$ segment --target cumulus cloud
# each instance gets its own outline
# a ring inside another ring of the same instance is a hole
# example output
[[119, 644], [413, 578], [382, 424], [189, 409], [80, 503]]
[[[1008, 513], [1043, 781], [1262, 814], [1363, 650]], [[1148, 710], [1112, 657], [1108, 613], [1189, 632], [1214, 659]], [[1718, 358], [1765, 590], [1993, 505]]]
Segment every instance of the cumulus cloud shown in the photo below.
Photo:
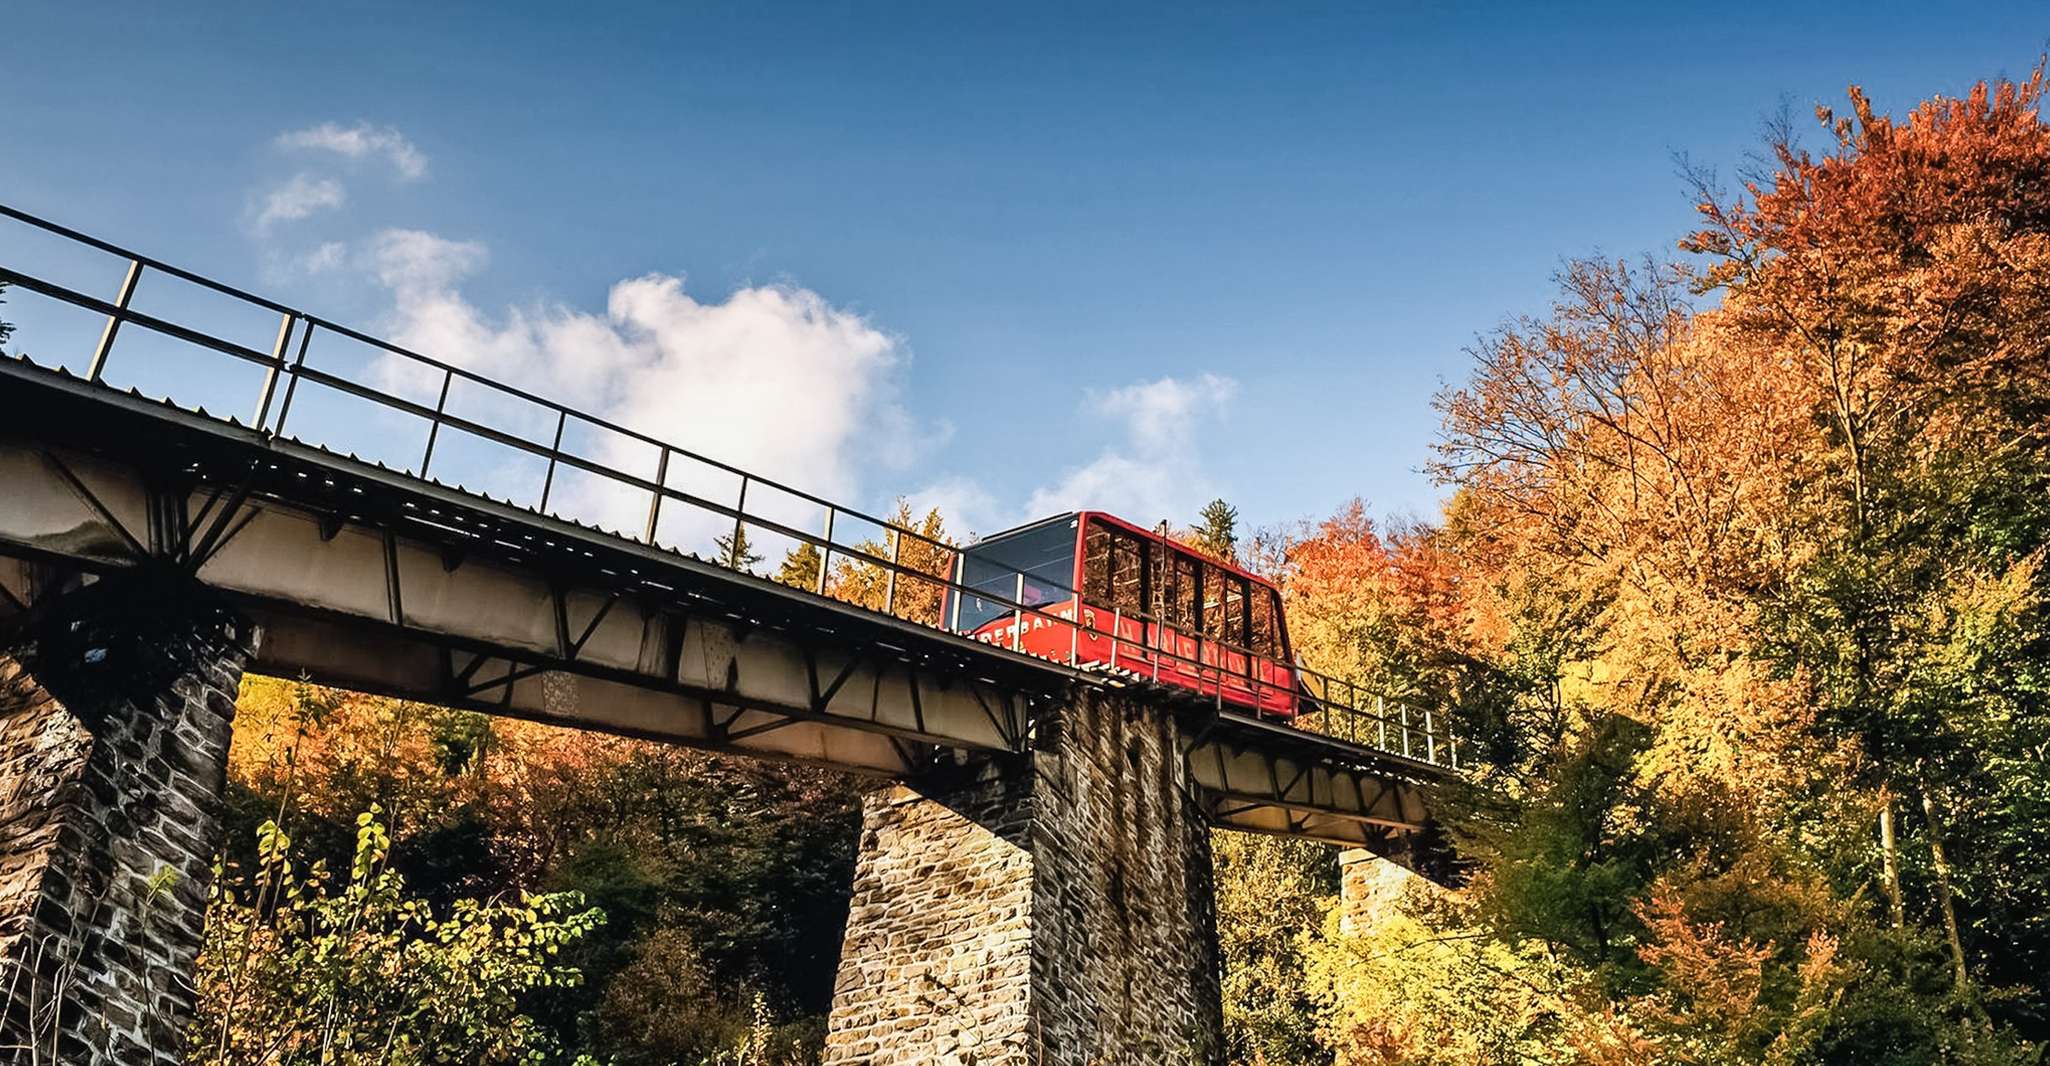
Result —
[[389, 289], [403, 303], [430, 299], [447, 294], [457, 282], [482, 267], [488, 258], [488, 249], [479, 242], [448, 240], [430, 232], [406, 229], [385, 229], [370, 241], [369, 263], [379, 283]]
[[937, 507], [941, 512], [950, 535], [963, 539], [984, 536], [1018, 523], [1007, 507], [975, 479], [963, 476], [947, 476], [905, 495], [916, 514], [922, 516], [928, 509]]
[[259, 230], [266, 229], [275, 223], [303, 219], [319, 211], [338, 208], [345, 202], [346, 194], [341, 182], [304, 173], [299, 173], [264, 196], [257, 214], [256, 223]]
[[329, 272], [343, 267], [348, 262], [348, 246], [342, 241], [328, 241], [322, 243], [309, 252], [299, 257], [296, 264], [301, 271], [307, 274], [319, 274]]
[[280, 134], [277, 139], [278, 146], [285, 149], [332, 152], [353, 160], [377, 157], [386, 159], [402, 179], [410, 181], [423, 177], [427, 169], [427, 158], [413, 143], [393, 127], [378, 127], [360, 121], [347, 127], [331, 122]]
[[[386, 230], [369, 241], [366, 266], [395, 299], [391, 336], [399, 344], [585, 410], [665, 441], [830, 498], [856, 499], [864, 467], [900, 465], [930, 433], [915, 424], [900, 402], [897, 380], [908, 358], [899, 339], [809, 290], [792, 285], [750, 286], [708, 303], [688, 293], [683, 278], [654, 273], [614, 283], [601, 313], [552, 302], [488, 313], [463, 295], [461, 282], [488, 259], [484, 245], [412, 230]], [[646, 496], [601, 487], [571, 503], [585, 519], [637, 533], [647, 505]], [[677, 460], [668, 483], [683, 490], [730, 502], [738, 483], [728, 475]], [[593, 443], [590, 458], [652, 477], [651, 450], [626, 438], [606, 437]], [[811, 508], [755, 488], [749, 502], [794, 525], [815, 522]], [[673, 538], [703, 550], [687, 526]], [[393, 380], [405, 368], [388, 361], [388, 384], [418, 384]]]
[[1200, 450], [1201, 431], [1222, 425], [1222, 415], [1236, 391], [1236, 383], [1229, 378], [1207, 373], [1191, 378], [1170, 377], [1134, 384], [1092, 397], [1092, 412], [1121, 425], [1120, 438], [1089, 462], [1066, 471], [1058, 481], [1032, 492], [1024, 514], [1036, 516], [1083, 508], [1105, 509], [1146, 525], [1159, 518], [1186, 514], [1216, 491], [1205, 471]]

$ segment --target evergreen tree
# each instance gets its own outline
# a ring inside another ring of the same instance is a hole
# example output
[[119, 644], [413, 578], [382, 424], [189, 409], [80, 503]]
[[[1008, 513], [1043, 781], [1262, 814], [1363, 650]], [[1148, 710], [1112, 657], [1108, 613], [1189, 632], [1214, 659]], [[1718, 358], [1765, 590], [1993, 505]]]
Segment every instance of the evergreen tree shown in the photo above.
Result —
[[1219, 497], [1206, 505], [1199, 514], [1199, 524], [1191, 531], [1190, 538], [1195, 546], [1213, 557], [1229, 561], [1236, 559], [1238, 511]]
[[775, 577], [778, 582], [792, 587], [807, 590], [817, 590], [823, 552], [815, 545], [806, 541], [787, 552]]
[[744, 572], [752, 572], [753, 567], [763, 561], [764, 556], [752, 550], [744, 525], [738, 525], [733, 532], [714, 539], [717, 550], [716, 561], [728, 568]]

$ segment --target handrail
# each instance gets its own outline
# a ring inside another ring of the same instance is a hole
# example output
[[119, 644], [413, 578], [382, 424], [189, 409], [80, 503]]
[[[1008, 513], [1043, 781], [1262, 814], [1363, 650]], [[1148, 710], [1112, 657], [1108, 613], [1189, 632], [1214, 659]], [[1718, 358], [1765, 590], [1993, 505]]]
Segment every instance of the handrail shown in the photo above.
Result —
[[[459, 366], [427, 356], [391, 342], [126, 249], [2, 203], [0, 214], [152, 269], [299, 320], [318, 328], [380, 349], [510, 396], [575, 418], [588, 425], [614, 433], [731, 474], [745, 477], [811, 504], [835, 508], [838, 512], [886, 529], [895, 527], [891, 522], [786, 484], [755, 475], [741, 468], [589, 413], [583, 412], [524, 389], [488, 378]], [[199, 339], [201, 334], [175, 326], [179, 339], [223, 350], [233, 342]], [[236, 345], [231, 354], [283, 369], [269, 357]], [[915, 539], [940, 548], [953, 547], [912, 530], [903, 530]], [[81, 299], [69, 302], [91, 301], [97, 311], [112, 312], [115, 306], [79, 294]], [[38, 279], [5, 270], [27, 288], [38, 288]], [[133, 311], [121, 316], [132, 320]]]
[[[416, 475], [425, 481], [443, 427], [549, 461], [535, 513], [545, 515], [559, 468], [574, 468], [651, 497], [641, 543], [654, 548], [664, 500], [731, 521], [736, 532], [755, 527], [821, 550], [817, 588], [799, 591], [824, 596], [834, 555], [886, 574], [882, 612], [900, 618], [900, 575], [939, 593], [978, 597], [1003, 609], [1012, 618], [1008, 649], [991, 639], [991, 648], [1060, 662], [1057, 656], [1041, 656], [1024, 647], [1027, 618], [1069, 629], [1067, 666], [1078, 670], [1099, 662], [1082, 656], [1081, 641], [1112, 640], [1108, 669], [1133, 674], [1118, 662], [1121, 647], [1136, 648], [1151, 665], [1151, 679], [1157, 683], [1164, 659], [1193, 675], [1222, 709], [1226, 687], [1247, 691], [1259, 707], [1283, 687], [1266, 679], [1260, 664], [1272, 663], [1286, 674], [1288, 698], [1299, 708], [1289, 721], [1315, 732], [1423, 762], [1458, 769], [1459, 737], [1425, 706], [1421, 729], [1411, 723], [1408, 702], [1365, 690], [1355, 683], [1261, 654], [1246, 645], [1193, 633], [1194, 656], [1164, 647], [1166, 633], [1181, 631], [1150, 613], [1113, 610], [1108, 634], [1086, 619], [1080, 589], [1033, 576], [1034, 585], [1065, 595], [1070, 617], [1024, 603], [1026, 572], [1010, 574], [1016, 587], [1008, 597], [960, 582], [963, 548], [504, 383], [0, 204], [0, 214], [129, 262], [119, 299], [111, 302], [0, 264], [0, 282], [103, 315], [108, 319], [88, 378], [96, 380], [125, 323], [267, 368], [252, 428], [273, 440], [281, 438], [302, 380], [426, 422], [429, 432]], [[132, 308], [129, 301], [144, 269], [163, 273], [282, 315], [276, 343], [268, 353]], [[348, 338], [440, 372], [439, 400], [430, 407], [306, 363], [317, 330]], [[459, 378], [555, 414], [552, 443], [543, 443], [447, 411], [450, 386]], [[657, 449], [658, 463], [654, 481], [609, 466], [561, 447], [570, 419]], [[669, 486], [666, 477], [673, 457], [741, 478], [739, 496], [732, 506]], [[824, 536], [746, 510], [751, 484], [824, 509]], [[887, 556], [833, 540], [836, 522], [842, 515], [877, 527], [887, 540]], [[931, 573], [903, 561], [906, 536], [941, 554], [945, 573]], [[280, 374], [288, 380], [274, 423], [268, 418]], [[1244, 671], [1226, 669], [1234, 656], [1244, 658]], [[1137, 640], [1124, 636], [1127, 624], [1137, 625]], [[1361, 695], [1372, 695], [1376, 709], [1367, 710]], [[297, 332], [297, 355], [286, 359]], [[925, 624], [950, 630], [939, 618]], [[1348, 699], [1333, 695], [1343, 685]]]

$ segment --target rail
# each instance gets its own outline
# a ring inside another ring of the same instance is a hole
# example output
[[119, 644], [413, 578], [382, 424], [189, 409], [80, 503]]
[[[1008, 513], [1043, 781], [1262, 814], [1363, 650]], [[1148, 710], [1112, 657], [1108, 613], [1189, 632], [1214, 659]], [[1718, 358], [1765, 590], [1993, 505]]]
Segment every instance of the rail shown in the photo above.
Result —
[[[1263, 676], [1259, 663], [1275, 661], [1241, 645], [1196, 633], [1194, 656], [1166, 647], [1162, 634], [1174, 631], [1146, 613], [1113, 611], [1107, 632], [1075, 607], [1067, 615], [1023, 602], [1025, 574], [1017, 571], [1011, 596], [961, 584], [954, 577], [962, 548], [903, 526], [362, 332], [0, 204], [0, 215], [76, 245], [126, 262], [115, 298], [105, 300], [0, 262], [0, 283], [100, 315], [105, 321], [82, 376], [101, 383], [125, 327], [138, 328], [263, 368], [249, 422], [224, 417], [270, 438], [324, 446], [286, 435], [295, 402], [303, 402], [302, 389], [328, 389], [425, 422], [420, 460], [400, 471], [429, 481], [437, 444], [451, 430], [546, 462], [537, 498], [525, 508], [538, 515], [580, 521], [561, 507], [556, 487], [562, 470], [578, 470], [647, 497], [640, 535], [608, 529], [615, 536], [682, 554], [683, 549], [658, 538], [665, 503], [732, 524], [725, 543], [736, 550], [750, 530], [770, 533], [819, 553], [806, 593], [849, 600], [855, 568], [884, 578], [880, 601], [856, 605], [947, 631], [937, 606], [949, 591], [997, 604], [1012, 617], [1010, 647], [986, 640], [999, 653], [1028, 655], [1128, 682], [1160, 682], [1163, 667], [1197, 678], [1197, 691], [1224, 710], [1241, 710], [1226, 690], [1243, 691], [1259, 706], [1276, 697], [1296, 711], [1284, 719], [1295, 728], [1437, 767], [1461, 769], [1461, 739], [1439, 711], [1291, 663], [1283, 666], [1285, 687]], [[132, 307], [142, 279], [153, 271], [278, 316], [276, 340], [266, 351]], [[315, 337], [323, 333], [365, 345], [439, 381], [435, 404], [422, 403], [311, 364]], [[460, 381], [539, 409], [553, 419], [545, 442], [449, 411], [451, 388]], [[595, 429], [655, 450], [655, 478], [636, 475], [564, 446], [570, 428]], [[669, 482], [678, 460], [740, 479], [731, 504], [687, 491]], [[750, 487], [816, 508], [823, 521], [818, 531], [748, 508]], [[1029, 652], [1023, 647], [1028, 624], [1069, 634], [1067, 655]], [[851, 520], [882, 533], [884, 544], [835, 539]], [[1057, 588], [1079, 606], [1079, 591], [1034, 577], [1035, 586]], [[931, 563], [906, 562], [907, 544]], [[928, 590], [922, 597], [899, 591], [906, 586]], [[1226, 667], [1235, 657], [1246, 664], [1244, 671]], [[1093, 650], [1108, 640], [1107, 657]], [[1129, 622], [1138, 638], [1123, 636]]]

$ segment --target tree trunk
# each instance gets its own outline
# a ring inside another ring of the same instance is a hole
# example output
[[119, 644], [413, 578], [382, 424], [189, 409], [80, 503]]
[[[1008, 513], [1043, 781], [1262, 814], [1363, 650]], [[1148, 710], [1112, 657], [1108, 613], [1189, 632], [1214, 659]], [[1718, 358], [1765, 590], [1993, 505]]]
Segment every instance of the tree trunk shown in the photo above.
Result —
[[1949, 949], [1954, 967], [1956, 985], [1961, 994], [1969, 989], [1970, 982], [1954, 905], [1951, 868], [1942, 844], [1942, 825], [1933, 795], [1926, 787], [1922, 793], [1922, 803], [1929, 835], [1929, 843], [1938, 892], [1939, 903]]
[[1879, 835], [1882, 863], [1882, 889], [1887, 899], [1891, 927], [1900, 928], [1905, 924], [1904, 900], [1900, 879], [1892, 794], [1889, 789], [1882, 788], [1879, 816]]

